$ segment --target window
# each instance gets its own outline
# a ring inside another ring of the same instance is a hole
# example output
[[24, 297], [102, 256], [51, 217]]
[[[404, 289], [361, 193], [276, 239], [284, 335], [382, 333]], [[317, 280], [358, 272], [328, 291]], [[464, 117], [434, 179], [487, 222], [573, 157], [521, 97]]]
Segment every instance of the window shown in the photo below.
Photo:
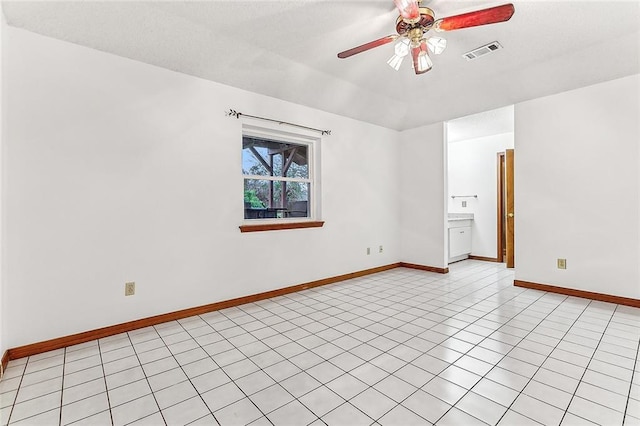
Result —
[[314, 150], [317, 140], [301, 137], [244, 129], [242, 141], [242, 167], [244, 183], [244, 220], [249, 221], [276, 222], [280, 223], [310, 221], [315, 218], [314, 209], [316, 204], [314, 195], [316, 188], [314, 181]]

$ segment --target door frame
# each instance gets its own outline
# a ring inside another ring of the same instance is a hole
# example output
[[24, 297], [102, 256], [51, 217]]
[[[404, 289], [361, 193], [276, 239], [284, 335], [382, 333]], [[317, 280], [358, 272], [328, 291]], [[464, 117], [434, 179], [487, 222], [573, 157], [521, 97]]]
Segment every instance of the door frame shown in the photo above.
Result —
[[497, 198], [497, 251], [496, 260], [501, 263], [506, 263], [506, 268], [515, 268], [515, 260], [514, 239], [515, 233], [514, 200], [514, 149], [506, 149], [505, 152], [497, 152]]
[[497, 152], [497, 206], [496, 210], [497, 214], [497, 248], [496, 261], [503, 264], [505, 261], [505, 249], [504, 244], [506, 231], [504, 227], [505, 211], [504, 199], [505, 185], [505, 152]]
[[514, 149], [507, 149], [505, 154], [505, 185], [506, 223], [506, 268], [515, 268], [515, 247], [514, 249], [515, 223], [514, 196]]

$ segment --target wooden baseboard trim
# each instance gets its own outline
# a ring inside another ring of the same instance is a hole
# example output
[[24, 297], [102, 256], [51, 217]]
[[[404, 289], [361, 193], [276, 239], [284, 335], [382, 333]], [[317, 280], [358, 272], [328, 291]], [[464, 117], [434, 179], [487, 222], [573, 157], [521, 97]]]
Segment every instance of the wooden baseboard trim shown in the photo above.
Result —
[[0, 374], [0, 378], [1, 380], [4, 375], [4, 373], [8, 365], [9, 359], [9, 350], [5, 351], [2, 357], [1, 362]]
[[550, 285], [518, 280], [514, 280], [514, 286], [531, 289], [539, 290], [571, 296], [584, 298], [593, 300], [630, 306], [640, 308], [640, 299], [636, 299], [593, 292], [585, 291]]
[[414, 269], [432, 272], [443, 274], [447, 274], [449, 272], [449, 268], [440, 268], [422, 265], [410, 263], [402, 262], [401, 261], [399, 266]]
[[494, 258], [481, 256], [469, 255], [468, 259], [475, 260], [486, 261], [491, 262], [502, 263], [502, 261], [498, 258]]
[[330, 284], [380, 272], [396, 268], [402, 265], [400, 262], [314, 281], [265, 292], [186, 309], [127, 322], [67, 336], [9, 349], [2, 359], [3, 365], [10, 360], [16, 359], [87, 342], [93, 340], [142, 328], [206, 313], [279, 296], [311, 288]]

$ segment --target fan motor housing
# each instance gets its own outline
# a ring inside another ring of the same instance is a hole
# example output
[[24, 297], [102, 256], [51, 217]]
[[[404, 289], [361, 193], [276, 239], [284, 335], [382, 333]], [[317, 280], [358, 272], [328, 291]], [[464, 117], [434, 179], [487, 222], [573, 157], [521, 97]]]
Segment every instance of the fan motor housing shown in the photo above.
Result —
[[400, 15], [397, 19], [396, 24], [396, 30], [399, 35], [404, 35], [410, 30], [417, 27], [421, 28], [426, 31], [426, 30], [430, 29], [434, 22], [434, 18], [435, 14], [430, 8], [424, 7], [420, 7], [419, 10], [420, 15], [418, 21], [414, 23], [406, 21]]

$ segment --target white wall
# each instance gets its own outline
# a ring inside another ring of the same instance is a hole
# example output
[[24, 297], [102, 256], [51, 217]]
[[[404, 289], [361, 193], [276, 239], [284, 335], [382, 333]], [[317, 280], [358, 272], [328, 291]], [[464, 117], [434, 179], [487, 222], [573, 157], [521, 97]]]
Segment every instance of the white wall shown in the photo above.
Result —
[[[504, 133], [500, 134], [448, 143], [448, 212], [453, 213], [474, 213], [474, 219], [472, 229], [472, 255], [495, 258], [497, 253], [497, 153], [514, 147], [514, 133]], [[460, 198], [452, 199], [450, 195], [478, 195], [478, 198]], [[467, 206], [462, 208], [462, 201], [467, 201]]]
[[[6, 308], [4, 294], [4, 273], [3, 266], [4, 264], [2, 243], [3, 239], [4, 217], [3, 212], [3, 203], [4, 161], [3, 151], [4, 149], [4, 122], [3, 97], [0, 95], [0, 312], [4, 312]], [[6, 21], [2, 7], [2, 3], [0, 3], [0, 94], [5, 92], [5, 81], [3, 77], [4, 59], [4, 46], [6, 41], [5, 34], [7, 26]], [[6, 325], [2, 314], [0, 314], [0, 358], [4, 354], [6, 349], [4, 342], [5, 329]]]
[[[275, 289], [400, 261], [399, 222], [399, 156], [397, 132], [181, 74], [9, 27], [5, 58], [3, 101], [5, 105], [4, 174], [3, 200], [5, 211], [2, 246], [5, 261], [2, 315], [4, 348], [14, 347], [149, 316]], [[229, 107], [252, 115], [262, 115], [333, 131], [321, 141], [322, 219], [327, 222], [323, 228], [240, 234], [243, 211], [241, 167], [241, 121], [224, 116]], [[124, 298], [124, 281], [136, 281], [136, 296]], [[366, 255], [366, 247], [382, 245], [385, 252]]]
[[[640, 275], [638, 267], [640, 256], [639, 212], [640, 204], [639, 157], [640, 125], [640, 74], [518, 104], [515, 109], [515, 259], [516, 279], [640, 299]], [[567, 270], [556, 269], [556, 258], [567, 258]]]
[[401, 139], [400, 201], [401, 217], [401, 261], [427, 266], [442, 268], [447, 267], [446, 210], [446, 156], [444, 123], [439, 123], [402, 132], [400, 135]]

